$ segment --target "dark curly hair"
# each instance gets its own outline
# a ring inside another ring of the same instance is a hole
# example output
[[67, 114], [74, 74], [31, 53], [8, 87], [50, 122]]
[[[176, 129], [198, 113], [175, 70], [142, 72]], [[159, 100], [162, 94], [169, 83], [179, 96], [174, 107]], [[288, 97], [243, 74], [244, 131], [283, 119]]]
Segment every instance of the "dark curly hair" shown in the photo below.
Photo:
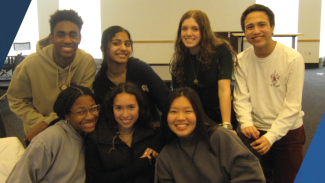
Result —
[[77, 12], [71, 9], [69, 10], [58, 10], [53, 14], [50, 17], [49, 23], [50, 22], [51, 33], [52, 35], [55, 26], [58, 22], [63, 21], [69, 21], [75, 23], [78, 27], [80, 33], [83, 24], [83, 20], [82, 19], [78, 14]]
[[266, 13], [268, 17], [270, 24], [271, 28], [274, 24], [275, 26], [275, 18], [274, 14], [272, 10], [266, 6], [259, 4], [254, 4], [250, 6], [242, 13], [241, 20], [241, 27], [244, 33], [245, 31], [245, 20], [247, 15], [252, 12], [257, 11], [262, 11]]
[[148, 102], [144, 96], [143, 92], [139, 87], [134, 84], [130, 82], [125, 82], [127, 83], [121, 83], [112, 89], [108, 95], [107, 96], [103, 103], [103, 112], [107, 120], [108, 126], [112, 131], [118, 132], [117, 122], [115, 119], [113, 109], [114, 100], [117, 95], [121, 93], [126, 93], [135, 95], [139, 108], [139, 116], [136, 122], [136, 125], [139, 125], [144, 127], [145, 128], [153, 129], [152, 118], [148, 104]]

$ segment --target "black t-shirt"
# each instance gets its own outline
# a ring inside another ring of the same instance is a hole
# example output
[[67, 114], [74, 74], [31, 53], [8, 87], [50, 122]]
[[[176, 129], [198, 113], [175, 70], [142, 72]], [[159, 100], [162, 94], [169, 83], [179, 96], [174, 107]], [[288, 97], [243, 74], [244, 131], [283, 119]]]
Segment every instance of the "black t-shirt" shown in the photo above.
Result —
[[[211, 62], [210, 69], [207, 70], [203, 68], [203, 64], [199, 62], [195, 55], [187, 55], [185, 58], [184, 75], [185, 81], [184, 86], [189, 87], [195, 90], [198, 94], [201, 100], [203, 106], [205, 110], [219, 109], [218, 86], [218, 81], [222, 79], [232, 79], [232, 74], [233, 66], [232, 55], [225, 45], [221, 45], [216, 48], [216, 53], [214, 54]], [[176, 77], [172, 76], [173, 88], [177, 88], [181, 85], [176, 81]], [[198, 80], [198, 84], [195, 84], [194, 81], [196, 79]]]

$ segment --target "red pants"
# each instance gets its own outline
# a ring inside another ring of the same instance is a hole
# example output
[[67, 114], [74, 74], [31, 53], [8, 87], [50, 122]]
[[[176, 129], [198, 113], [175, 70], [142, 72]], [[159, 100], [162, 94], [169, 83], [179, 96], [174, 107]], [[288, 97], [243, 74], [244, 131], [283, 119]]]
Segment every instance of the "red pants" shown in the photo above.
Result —
[[[302, 126], [294, 130], [290, 130], [284, 137], [274, 143], [270, 149], [266, 154], [261, 156], [261, 163], [263, 170], [267, 183], [293, 183], [301, 165], [303, 160], [303, 146], [305, 142], [305, 134], [304, 127]], [[260, 131], [260, 136], [264, 135], [267, 132], [263, 131]]]

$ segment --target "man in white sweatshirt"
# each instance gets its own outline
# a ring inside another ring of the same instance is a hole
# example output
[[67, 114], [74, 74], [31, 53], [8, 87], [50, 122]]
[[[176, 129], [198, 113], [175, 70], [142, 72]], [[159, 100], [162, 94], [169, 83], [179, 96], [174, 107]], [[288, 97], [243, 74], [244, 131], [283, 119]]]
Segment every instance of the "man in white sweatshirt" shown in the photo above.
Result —
[[36, 53], [31, 54], [24, 59], [16, 68], [11, 81], [8, 91], [8, 97], [10, 109], [23, 121], [24, 129], [26, 136], [24, 140], [28, 145], [32, 138], [45, 129], [51, 121], [57, 118], [57, 114], [53, 112], [53, 105], [59, 93], [63, 90], [72, 85], [80, 85], [91, 88], [94, 80], [95, 74], [97, 68], [92, 56], [84, 51], [78, 48], [81, 38], [80, 32], [83, 22], [80, 16], [74, 10], [58, 10], [51, 16], [50, 21], [51, 32], [49, 38], [52, 44], [43, 48], [37, 43]]
[[241, 131], [246, 137], [251, 139], [251, 146], [254, 151], [261, 155], [261, 163], [267, 182], [286, 183], [293, 182], [301, 164], [303, 159], [303, 146], [305, 142], [305, 135], [302, 117], [305, 115], [301, 108], [302, 93], [304, 80], [304, 62], [302, 56], [295, 50], [291, 48], [273, 40], [272, 37], [275, 25], [273, 12], [267, 7], [259, 4], [254, 4], [247, 8], [243, 13], [241, 19], [241, 27], [245, 34], [247, 40], [252, 46], [238, 55], [238, 59], [239, 65], [236, 67], [235, 74], [237, 85], [234, 92], [234, 107], [237, 115], [237, 119], [241, 126]]

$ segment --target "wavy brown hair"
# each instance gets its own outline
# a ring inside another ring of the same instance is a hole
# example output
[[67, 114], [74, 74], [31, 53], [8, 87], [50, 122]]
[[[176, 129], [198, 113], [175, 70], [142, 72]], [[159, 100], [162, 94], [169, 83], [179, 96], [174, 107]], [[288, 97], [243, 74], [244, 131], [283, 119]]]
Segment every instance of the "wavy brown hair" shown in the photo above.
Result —
[[181, 36], [181, 30], [183, 22], [187, 19], [192, 17], [195, 19], [199, 26], [201, 36], [201, 40], [199, 44], [200, 48], [199, 52], [196, 56], [199, 61], [203, 64], [203, 68], [207, 70], [210, 69], [211, 62], [212, 58], [216, 51], [217, 47], [221, 45], [225, 45], [226, 47], [231, 53], [235, 58], [234, 65], [237, 65], [237, 58], [236, 54], [233, 50], [229, 43], [225, 40], [221, 38], [216, 37], [214, 33], [211, 28], [210, 22], [206, 14], [200, 10], [190, 10], [184, 14], [180, 20], [175, 43], [174, 53], [172, 58], [170, 62], [170, 73], [175, 76], [178, 83], [182, 86], [184, 85], [184, 71], [185, 57], [189, 54], [189, 50], [182, 41]]

